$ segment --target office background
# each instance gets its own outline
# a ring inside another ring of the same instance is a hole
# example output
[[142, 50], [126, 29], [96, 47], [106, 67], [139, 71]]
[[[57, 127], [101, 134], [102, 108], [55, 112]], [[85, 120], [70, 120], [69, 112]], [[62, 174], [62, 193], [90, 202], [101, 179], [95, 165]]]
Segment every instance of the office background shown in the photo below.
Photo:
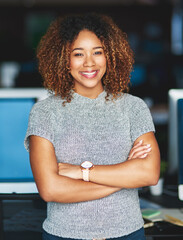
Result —
[[35, 50], [40, 38], [45, 32], [50, 22], [59, 15], [63, 15], [71, 13], [96, 12], [107, 14], [111, 16], [122, 30], [127, 33], [130, 43], [135, 54], [135, 64], [131, 79], [132, 84], [129, 92], [143, 98], [151, 108], [156, 127], [156, 132], [161, 151], [162, 158], [166, 161], [168, 158], [167, 152], [168, 136], [168, 131], [167, 127], [168, 121], [168, 90], [172, 88], [183, 88], [183, 79], [182, 56], [183, 52], [182, 29], [182, 17], [183, 5], [181, 0], [127, 0], [93, 0], [31, 0], [0, 0], [0, 88], [42, 87], [42, 81], [37, 69], [37, 64], [35, 54]]
[[[144, 99], [151, 110], [154, 119], [156, 130], [156, 135], [160, 148], [161, 156], [164, 161], [168, 162], [168, 90], [174, 88], [183, 88], [183, 1], [179, 0], [0, 0], [0, 88], [36, 88], [42, 86], [42, 80], [40, 75], [37, 70], [37, 64], [35, 54], [36, 47], [41, 37], [45, 32], [50, 22], [59, 15], [65, 15], [73, 13], [96, 12], [106, 14], [111, 16], [122, 30], [127, 33], [130, 44], [135, 54], [135, 63], [133, 72], [132, 72], [130, 93], [138, 96]], [[177, 185], [178, 178], [177, 171], [171, 172], [167, 171], [165, 179], [165, 185]]]

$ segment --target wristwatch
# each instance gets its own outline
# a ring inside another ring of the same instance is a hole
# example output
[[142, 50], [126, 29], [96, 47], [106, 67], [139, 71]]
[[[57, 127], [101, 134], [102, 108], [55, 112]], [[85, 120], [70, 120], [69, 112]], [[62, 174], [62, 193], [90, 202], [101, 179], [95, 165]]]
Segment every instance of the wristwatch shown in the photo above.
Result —
[[89, 161], [83, 161], [85, 162], [81, 163], [81, 168], [83, 175], [83, 180], [85, 181], [89, 181], [89, 175], [90, 169], [91, 171], [94, 167], [93, 163]]

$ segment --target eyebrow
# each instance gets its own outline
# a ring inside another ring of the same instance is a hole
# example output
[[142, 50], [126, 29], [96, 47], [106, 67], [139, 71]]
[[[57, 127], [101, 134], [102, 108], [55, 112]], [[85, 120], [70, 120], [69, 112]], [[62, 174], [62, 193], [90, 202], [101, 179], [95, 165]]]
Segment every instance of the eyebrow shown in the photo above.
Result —
[[[85, 50], [82, 48], [74, 48], [72, 51], [72, 52], [76, 50]], [[93, 50], [98, 49], [103, 49], [103, 47], [97, 46], [99, 47], [94, 47]]]

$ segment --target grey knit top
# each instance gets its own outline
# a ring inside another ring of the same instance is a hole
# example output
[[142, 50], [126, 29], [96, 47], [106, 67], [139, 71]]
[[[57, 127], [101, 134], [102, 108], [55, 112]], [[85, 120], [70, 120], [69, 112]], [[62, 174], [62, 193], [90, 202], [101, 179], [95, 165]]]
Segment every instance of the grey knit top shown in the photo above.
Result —
[[[144, 101], [137, 97], [128, 94], [124, 94], [116, 100], [105, 101], [106, 92], [104, 91], [95, 99], [91, 99], [74, 93], [74, 97], [71, 103], [66, 103], [65, 108], [62, 104], [63, 100], [59, 97], [51, 96], [35, 104], [30, 114], [29, 124], [25, 140], [25, 144], [27, 151], [29, 148], [29, 135], [36, 135], [47, 139], [53, 144], [58, 162], [64, 162], [79, 165], [86, 160], [92, 161], [94, 165], [107, 165], [114, 164], [126, 161], [127, 158], [134, 141], [141, 135], [154, 130], [152, 119], [150, 112]], [[131, 233], [139, 229], [143, 226], [143, 220], [141, 214], [137, 189], [123, 189], [106, 197], [96, 200], [77, 203], [64, 203], [48, 202], [47, 207], [47, 217], [43, 224], [43, 229], [51, 234], [67, 238], [83, 239], [120, 237]]]

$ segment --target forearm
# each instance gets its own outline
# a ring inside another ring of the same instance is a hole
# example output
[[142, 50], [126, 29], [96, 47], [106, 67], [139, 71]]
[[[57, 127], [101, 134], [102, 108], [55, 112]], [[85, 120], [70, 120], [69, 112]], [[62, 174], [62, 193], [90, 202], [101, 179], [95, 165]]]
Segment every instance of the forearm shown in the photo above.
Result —
[[[160, 155], [159, 148], [153, 133], [147, 133], [140, 138], [136, 140], [135, 145], [138, 144], [139, 140], [143, 140], [145, 144], [146, 143], [151, 146], [150, 151], [148, 149], [145, 155], [141, 158], [137, 157], [131, 160], [126, 161], [118, 164], [112, 165], [96, 166], [90, 173], [90, 181], [100, 184], [124, 188], [136, 188], [146, 186], [155, 185], [159, 179], [160, 165]], [[134, 155], [141, 153], [141, 151], [137, 151]], [[135, 153], [135, 146], [134, 151]]]
[[42, 185], [39, 192], [41, 196], [45, 201], [49, 202], [53, 201], [54, 202], [70, 203], [88, 201], [99, 199], [107, 196], [115, 192], [120, 190], [120, 188], [115, 187], [105, 186], [98, 184], [90, 182], [85, 182], [82, 180], [77, 180], [61, 176], [55, 176], [50, 179], [49, 180], [48, 185], [45, 189]]
[[68, 203], [75, 202], [88, 201], [97, 199], [105, 197], [119, 190], [119, 188], [110, 187], [106, 186], [102, 186], [102, 185], [89, 182], [85, 182], [82, 180], [77, 180], [67, 177], [59, 175], [58, 170], [58, 166], [56, 157], [53, 145], [47, 140], [43, 138], [36, 136], [30, 136], [30, 161], [35, 181], [37, 185], [40, 195], [45, 201], [50, 202], [50, 201]]
[[[151, 132], [144, 135], [140, 138], [140, 137], [135, 141], [134, 146], [131, 150], [128, 159], [124, 162], [118, 164], [110, 165], [95, 165], [94, 168], [90, 172], [90, 176], [89, 178], [91, 182], [107, 186], [123, 188], [136, 188], [146, 186], [155, 185], [159, 179], [160, 165], [160, 155], [159, 148], [153, 133]], [[81, 170], [80, 166], [60, 163], [58, 167], [60, 175], [69, 177], [73, 179], [81, 179], [82, 177]], [[144, 144], [141, 143], [144, 141]]]
[[159, 169], [158, 171], [159, 166], [155, 167], [155, 166], [151, 168], [147, 163], [147, 159], [133, 159], [135, 160], [127, 161], [123, 163], [112, 165], [105, 165], [99, 166], [101, 165], [95, 166], [95, 168], [91, 171], [90, 172], [90, 181], [93, 182], [109, 186], [124, 188], [135, 188], [152, 185], [156, 184], [157, 181], [159, 177]]

